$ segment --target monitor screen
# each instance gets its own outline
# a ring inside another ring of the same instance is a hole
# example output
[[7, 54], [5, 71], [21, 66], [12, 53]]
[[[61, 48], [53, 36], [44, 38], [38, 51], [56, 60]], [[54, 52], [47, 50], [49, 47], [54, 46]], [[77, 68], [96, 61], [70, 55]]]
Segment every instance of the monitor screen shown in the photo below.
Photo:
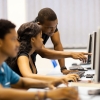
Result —
[[[90, 53], [92, 52], [92, 34], [89, 34], [88, 47], [87, 46], [88, 51], [87, 49], [88, 53]], [[89, 54], [87, 58], [87, 63], [91, 63], [91, 56]]]
[[95, 60], [96, 48], [96, 40], [97, 32], [93, 32], [92, 37], [92, 50], [91, 54], [92, 52], [91, 59], [91, 69], [95, 69]]
[[96, 83], [100, 82], [100, 26], [97, 31], [97, 35], [96, 38], [97, 36], [96, 41], [96, 47], [95, 52], [96, 50], [95, 55], [95, 66], [94, 64], [95, 68], [95, 82], [98, 82]]

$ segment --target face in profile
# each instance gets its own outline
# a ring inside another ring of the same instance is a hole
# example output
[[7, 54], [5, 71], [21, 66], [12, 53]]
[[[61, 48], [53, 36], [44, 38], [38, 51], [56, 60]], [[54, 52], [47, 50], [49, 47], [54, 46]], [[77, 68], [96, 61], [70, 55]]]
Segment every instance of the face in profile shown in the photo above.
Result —
[[41, 49], [43, 45], [42, 32], [41, 32], [35, 37], [33, 37], [33, 42], [32, 43], [34, 46], [36, 50]]
[[48, 35], [48, 36], [52, 36], [54, 33], [57, 27], [58, 21], [57, 19], [53, 21], [50, 21], [46, 20], [42, 25], [41, 23], [42, 28], [42, 32]]
[[1, 52], [3, 52], [6, 56], [11, 57], [15, 57], [17, 55], [19, 48], [19, 43], [17, 39], [18, 37], [15, 29], [10, 29], [10, 33], [6, 34], [4, 38], [5, 39], [0, 39], [0, 48]]

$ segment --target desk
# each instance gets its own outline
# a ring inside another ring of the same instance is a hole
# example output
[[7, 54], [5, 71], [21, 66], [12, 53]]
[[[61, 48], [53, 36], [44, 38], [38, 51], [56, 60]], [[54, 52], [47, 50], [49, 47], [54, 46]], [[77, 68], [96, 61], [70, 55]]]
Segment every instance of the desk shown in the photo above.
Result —
[[[98, 95], [95, 96], [91, 95], [93, 96], [89, 95], [88, 94], [88, 90], [99, 89], [100, 88], [100, 84], [85, 83], [77, 83], [71, 82], [73, 83], [69, 83], [69, 86], [78, 86], [78, 90], [80, 98], [80, 100], [100, 100], [100, 96]], [[55, 68], [49, 73], [46, 75], [53, 76], [62, 76], [63, 75], [60, 70], [60, 67], [58, 66]], [[48, 89], [29, 89], [29, 91], [48, 91]], [[93, 70], [89, 70], [84, 73], [86, 74], [95, 74], [95, 71]], [[91, 80], [91, 78], [88, 78], [82, 77], [81, 80]], [[63, 84], [58, 87], [65, 87], [65, 85]], [[70, 63], [69, 65], [71, 65]]]
[[[88, 90], [99, 89], [100, 88], [100, 84], [88, 83], [77, 83], [71, 82], [73, 83], [69, 83], [69, 86], [78, 86], [79, 95], [81, 99], [82, 100], [100, 100], [100, 96], [98, 95], [99, 96], [95, 96], [91, 95], [93, 96], [88, 95]], [[59, 67], [57, 67], [49, 73], [46, 75], [55, 76], [62, 76], [63, 75], [60, 71]], [[95, 74], [95, 70], [89, 70], [84, 72], [86, 73], [83, 75], [90, 74]], [[94, 79], [83, 77], [80, 79], [83, 81], [88, 80], [92, 80]], [[63, 85], [58, 86], [60, 87], [64, 87], [66, 85], [61, 84]], [[86, 67], [88, 66], [82, 65], [82, 67]]]
[[[94, 96], [92, 95], [88, 95], [88, 90], [92, 90], [100, 88], [98, 87], [83, 87], [79, 86], [78, 89], [80, 100], [100, 100], [100, 96], [98, 95]], [[29, 89], [28, 91], [30, 92], [43, 91], [48, 91], [48, 89]], [[47, 98], [47, 100], [48, 100], [48, 99]], [[49, 98], [49, 100], [50, 100], [50, 99]]]
[[94, 95], [90, 96], [92, 95], [88, 95], [88, 90], [90, 90], [99, 89], [95, 87], [80, 87], [79, 85], [78, 89], [79, 95], [81, 100], [100, 100], [100, 95], [96, 95], [92, 96]]
[[[95, 96], [91, 95], [93, 96], [89, 95], [88, 94], [88, 90], [100, 89], [98, 88], [100, 88], [100, 84], [88, 83], [79, 83], [73, 82], [68, 84], [70, 85], [68, 86], [78, 86], [78, 90], [80, 98], [80, 100], [100, 100], [100, 96], [98, 95]], [[51, 70], [53, 71], [48, 74], [48, 75], [52, 76], [50, 75], [55, 76], [60, 76], [64, 75], [60, 72], [59, 67], [57, 67], [53, 70]], [[48, 89], [29, 89], [29, 91], [48, 91]], [[86, 74], [90, 73], [93, 74], [96, 72], [94, 70], [89, 70], [84, 73]], [[82, 77], [81, 80], [90, 80], [92, 79], [88, 78]], [[58, 87], [65, 87], [65, 85], [63, 84]]]
[[[63, 75], [60, 70], [60, 67], [58, 65], [57, 67], [52, 70], [52, 71], [47, 74], [48, 75], [61, 75], [59, 76]], [[90, 74], [95, 74], [95, 70], [89, 70], [85, 71], [85, 74], [83, 75]], [[83, 67], [86, 65], [82, 66]]]

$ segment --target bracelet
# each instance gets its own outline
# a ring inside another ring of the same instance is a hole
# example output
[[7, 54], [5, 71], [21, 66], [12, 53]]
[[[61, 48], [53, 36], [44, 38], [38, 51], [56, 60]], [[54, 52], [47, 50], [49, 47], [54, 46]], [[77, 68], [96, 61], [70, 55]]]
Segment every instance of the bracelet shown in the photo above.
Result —
[[44, 96], [44, 100], [48, 99], [47, 98], [47, 91], [45, 91]]
[[67, 69], [65, 66], [63, 67], [61, 67], [61, 72], [65, 69]]
[[41, 99], [39, 95], [39, 90], [35, 95], [34, 100], [45, 100], [47, 99], [47, 91], [44, 92], [44, 96], [43, 99]]
[[39, 90], [35, 95], [34, 100], [40, 100], [39, 95]]

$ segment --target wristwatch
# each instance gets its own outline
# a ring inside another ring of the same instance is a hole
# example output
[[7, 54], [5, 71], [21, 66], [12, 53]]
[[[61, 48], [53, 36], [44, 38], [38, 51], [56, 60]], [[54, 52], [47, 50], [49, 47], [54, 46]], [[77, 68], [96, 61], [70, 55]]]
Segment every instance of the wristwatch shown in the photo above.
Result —
[[67, 69], [65, 66], [63, 67], [61, 67], [60, 71], [61, 69], [61, 73], [64, 69]]

